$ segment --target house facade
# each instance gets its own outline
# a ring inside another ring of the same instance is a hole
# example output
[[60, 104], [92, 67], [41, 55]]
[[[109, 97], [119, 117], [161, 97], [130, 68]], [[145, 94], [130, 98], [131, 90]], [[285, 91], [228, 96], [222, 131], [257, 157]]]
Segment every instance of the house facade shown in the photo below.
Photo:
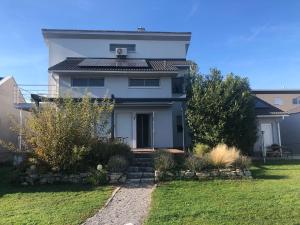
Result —
[[42, 29], [42, 33], [49, 50], [49, 73], [48, 77], [49, 87], [49, 97], [63, 97], [69, 95], [79, 99], [86, 94], [96, 99], [110, 98], [115, 101], [115, 105], [110, 122], [111, 136], [121, 138], [133, 148], [168, 148], [179, 147], [184, 148], [186, 140], [184, 129], [184, 119], [183, 114], [185, 97], [184, 90], [184, 78], [188, 71], [190, 64], [186, 59], [192, 33], [186, 32], [149, 32], [142, 28], [136, 31], [73, 30]]
[[300, 155], [300, 90], [253, 90], [253, 94], [258, 98], [279, 109], [286, 112], [289, 116], [279, 120], [279, 125], [281, 137], [281, 144], [286, 147], [293, 152], [294, 155]]

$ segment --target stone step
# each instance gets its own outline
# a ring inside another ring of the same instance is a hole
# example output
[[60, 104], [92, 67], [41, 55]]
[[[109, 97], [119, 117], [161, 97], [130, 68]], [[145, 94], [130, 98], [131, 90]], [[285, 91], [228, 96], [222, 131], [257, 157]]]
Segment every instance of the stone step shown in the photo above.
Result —
[[154, 161], [153, 158], [134, 158], [133, 161], [136, 162], [153, 162]]
[[143, 174], [143, 172], [130, 172], [128, 173], [127, 174], [127, 179], [138, 179], [142, 178]]
[[153, 158], [154, 156], [154, 154], [152, 153], [135, 153], [133, 154], [135, 158]]
[[130, 172], [128, 173], [127, 174], [127, 178], [130, 179], [135, 179], [142, 178], [140, 179], [147, 178], [154, 178], [154, 173], [152, 172]]
[[133, 161], [131, 165], [131, 166], [138, 167], [153, 167], [154, 166], [154, 162], [145, 162]]
[[128, 172], [154, 172], [154, 168], [153, 167], [149, 167], [135, 166], [131, 166], [128, 168]]
[[142, 178], [140, 181], [140, 183], [154, 183], [155, 179], [153, 178]]

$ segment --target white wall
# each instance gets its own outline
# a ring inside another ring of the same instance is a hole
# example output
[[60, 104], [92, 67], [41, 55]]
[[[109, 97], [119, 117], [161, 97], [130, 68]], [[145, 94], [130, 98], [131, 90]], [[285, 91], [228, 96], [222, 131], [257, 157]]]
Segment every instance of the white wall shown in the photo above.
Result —
[[[173, 139], [172, 116], [172, 108], [156, 108], [154, 107], [150, 109], [149, 107], [139, 108], [126, 108], [128, 109], [120, 108], [115, 109], [115, 117], [119, 113], [129, 113], [128, 119], [132, 120], [131, 121], [132, 125], [130, 126], [128, 122], [122, 122], [126, 123], [126, 127], [130, 127], [130, 129], [132, 130], [127, 130], [126, 136], [132, 139], [128, 140], [131, 147], [135, 148], [136, 138], [136, 113], [148, 113], [152, 115], [152, 112], [154, 112], [154, 148], [168, 148], [173, 147]], [[115, 130], [121, 129], [125, 126], [121, 123], [118, 123], [117, 119], [115, 119]]]
[[154, 41], [146, 40], [116, 40], [94, 39], [54, 39], [50, 38], [52, 39], [48, 39], [49, 55], [49, 67], [50, 67], [64, 60], [68, 57], [115, 57], [115, 53], [109, 51], [109, 43], [128, 44], [136, 44], [136, 53], [128, 53], [129, 58], [186, 58], [186, 44], [190, 43], [187, 41], [164, 41], [152, 40]]
[[[145, 87], [141, 88], [135, 87], [128, 87], [128, 78], [127, 74], [122, 76], [104, 76], [104, 87], [89, 87], [88, 89], [85, 87], [71, 87], [71, 76], [60, 76], [59, 81], [60, 85], [60, 95], [62, 96], [66, 94], [70, 94], [74, 97], [80, 97], [88, 92], [92, 97], [110, 97], [113, 93], [115, 97], [130, 98], [145, 98], [149, 97], [154, 98], [168, 98], [172, 97], [172, 89], [171, 85], [172, 85], [170, 77], [160, 77], [160, 87]], [[87, 78], [87, 75], [83, 76]], [[151, 75], [148, 76], [151, 77]]]

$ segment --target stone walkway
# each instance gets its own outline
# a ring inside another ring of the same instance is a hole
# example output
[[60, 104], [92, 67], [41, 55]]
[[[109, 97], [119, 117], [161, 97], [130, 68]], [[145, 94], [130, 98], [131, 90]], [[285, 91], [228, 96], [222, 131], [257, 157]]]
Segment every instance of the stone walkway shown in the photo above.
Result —
[[127, 224], [138, 225], [142, 225], [147, 216], [149, 210], [151, 199], [151, 194], [154, 188], [154, 184], [143, 184], [139, 185], [135, 184], [127, 184], [120, 189], [115, 195], [105, 208], [101, 210], [95, 215], [87, 220], [83, 225], [122, 225]]

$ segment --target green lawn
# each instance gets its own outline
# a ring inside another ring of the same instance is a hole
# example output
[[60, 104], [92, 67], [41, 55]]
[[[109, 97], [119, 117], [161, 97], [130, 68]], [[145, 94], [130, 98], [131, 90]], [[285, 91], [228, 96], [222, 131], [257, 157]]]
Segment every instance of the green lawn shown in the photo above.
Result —
[[6, 225], [13, 224], [40, 224], [44, 225], [49, 224], [57, 224], [61, 225], [66, 224], [79, 224], [92, 215], [100, 208], [104, 205], [105, 201], [109, 198], [113, 190], [112, 187], [94, 187], [75, 185], [54, 185], [30, 187], [19, 187], [10, 185], [8, 181], [11, 172], [11, 168], [7, 167], [0, 167], [0, 224]]
[[146, 225], [171, 224], [189, 224], [187, 225], [200, 224], [264, 224], [277, 225], [300, 224], [300, 161], [283, 161], [265, 165], [257, 164], [251, 168], [255, 179], [251, 181], [247, 180], [241, 181], [208, 181], [204, 182], [188, 181], [176, 181], [163, 184], [158, 187], [153, 193], [152, 206]]

